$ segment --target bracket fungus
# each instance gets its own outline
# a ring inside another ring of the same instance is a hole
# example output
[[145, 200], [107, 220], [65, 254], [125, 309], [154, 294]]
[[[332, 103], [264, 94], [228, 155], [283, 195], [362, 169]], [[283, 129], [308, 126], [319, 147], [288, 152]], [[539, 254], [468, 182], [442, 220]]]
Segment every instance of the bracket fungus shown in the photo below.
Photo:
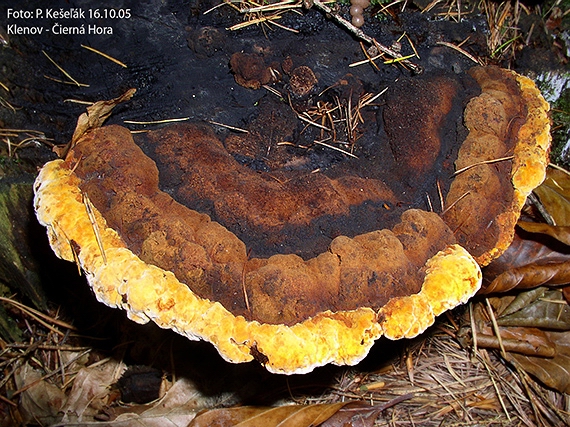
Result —
[[[415, 337], [431, 325], [437, 315], [467, 301], [481, 286], [481, 266], [497, 256], [508, 246], [521, 208], [528, 193], [543, 180], [549, 152], [548, 105], [530, 80], [507, 70], [479, 67], [470, 71], [469, 82], [476, 90], [457, 104], [455, 99], [468, 91], [453, 79], [438, 77], [423, 80], [407, 98], [394, 89], [395, 107], [386, 106], [383, 112], [385, 131], [391, 141], [383, 148], [392, 153], [392, 181], [383, 175], [380, 156], [351, 160], [351, 166], [331, 166], [328, 174], [284, 168], [271, 171], [255, 170], [237, 161], [213, 132], [200, 125], [176, 125], [136, 136], [116, 125], [88, 129], [74, 141], [64, 158], [47, 163], [40, 172], [35, 185], [35, 208], [39, 221], [47, 227], [50, 244], [59, 257], [79, 263], [100, 302], [124, 309], [132, 320], [142, 323], [150, 321], [193, 339], [209, 340], [226, 360], [237, 363], [256, 359], [273, 373], [305, 373], [325, 364], [354, 364], [364, 358], [375, 341], [382, 336], [395, 339]], [[412, 180], [440, 188], [440, 212], [425, 208], [425, 193], [413, 197], [401, 189]], [[445, 139], [461, 132], [439, 130], [447, 120], [452, 127], [465, 125], [465, 134], [450, 148]], [[439, 184], [445, 175], [450, 183]]]

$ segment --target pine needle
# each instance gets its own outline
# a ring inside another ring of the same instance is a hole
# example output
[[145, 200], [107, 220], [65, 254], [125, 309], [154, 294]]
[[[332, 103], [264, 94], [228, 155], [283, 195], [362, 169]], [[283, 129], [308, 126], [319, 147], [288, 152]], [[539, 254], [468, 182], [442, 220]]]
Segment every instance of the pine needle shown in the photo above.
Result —
[[127, 69], [127, 65], [120, 61], [107, 54], [104, 53], [94, 48], [81, 44], [81, 48], [82, 47], [92, 52], [96, 53], [105, 58]]
[[83, 86], [84, 87], [88, 86], [89, 85], [82, 84], [80, 83], [72, 77], [71, 76], [68, 72], [59, 65], [43, 50], [42, 51], [42, 52], [48, 59], [52, 64], [56, 66], [56, 68], [62, 72], [71, 82], [79, 87]]

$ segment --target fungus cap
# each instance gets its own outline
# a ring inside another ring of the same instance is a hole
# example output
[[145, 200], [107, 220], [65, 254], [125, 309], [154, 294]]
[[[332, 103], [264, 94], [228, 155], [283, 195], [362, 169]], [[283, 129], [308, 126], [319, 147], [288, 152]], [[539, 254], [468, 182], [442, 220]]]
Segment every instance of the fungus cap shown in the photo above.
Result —
[[482, 93], [470, 101], [465, 111], [464, 120], [469, 132], [459, 151], [456, 168], [460, 172], [453, 181], [446, 197], [446, 204], [451, 207], [442, 214], [443, 219], [453, 229], [459, 243], [469, 251], [483, 267], [499, 256], [507, 249], [513, 239], [514, 228], [527, 197], [533, 189], [539, 186], [545, 178], [548, 163], [551, 138], [550, 131], [549, 105], [541, 95], [533, 81], [512, 71], [491, 67], [475, 67], [469, 71], [481, 88]]
[[[193, 339], [209, 340], [225, 359], [233, 363], [259, 360], [269, 371], [288, 374], [308, 372], [325, 364], [354, 364], [364, 358], [375, 340], [383, 336], [394, 339], [415, 337], [432, 324], [436, 316], [468, 300], [481, 285], [481, 272], [476, 259], [486, 263], [506, 248], [526, 194], [542, 181], [548, 153], [548, 107], [532, 83], [514, 73], [496, 69], [475, 69], [472, 73], [482, 92], [470, 101], [464, 118], [470, 134], [484, 142], [484, 148], [474, 148], [476, 141], [458, 151], [456, 169], [513, 152], [512, 163], [480, 163], [456, 175], [444, 200], [450, 205], [440, 214], [415, 208], [403, 209], [399, 218], [389, 226], [349, 236], [340, 235], [331, 240], [328, 250], [305, 258], [291, 253], [249, 258], [246, 244], [225, 226], [189, 206], [185, 206], [159, 188], [157, 164], [145, 152], [159, 153], [190, 140], [196, 156], [180, 166], [192, 168], [193, 174], [183, 175], [196, 182], [193, 188], [229, 191], [232, 197], [222, 195], [212, 204], [238, 203], [235, 182], [242, 180], [260, 199], [272, 184], [257, 181], [262, 174], [256, 172], [251, 176], [225, 152], [221, 143], [199, 127], [172, 127], [158, 132], [143, 142], [144, 153], [126, 129], [114, 125], [90, 130], [77, 139], [64, 159], [47, 163], [40, 172], [35, 185], [35, 207], [38, 219], [47, 228], [50, 244], [59, 257], [79, 263], [100, 302], [126, 310], [130, 319], [140, 323], [151, 321]], [[331, 189], [330, 194], [341, 194], [335, 199], [334, 210], [361, 203], [360, 192], [388, 201], [394, 193], [374, 179], [366, 180], [356, 177], [302, 177], [303, 183]], [[486, 219], [487, 210], [498, 218], [494, 237], [479, 239], [489, 224], [472, 224], [468, 221]], [[209, 166], [200, 164], [202, 158], [214, 159], [234, 178], [211, 176]], [[475, 108], [479, 104], [506, 104], [496, 115], [495, 128], [489, 130], [488, 108]], [[492, 206], [473, 211], [459, 205], [473, 195], [476, 201], [490, 200]], [[488, 141], [502, 134], [501, 145], [487, 151]], [[267, 224], [271, 215], [256, 215], [250, 220]], [[306, 209], [295, 213], [291, 220], [304, 222]], [[519, 123], [504, 125], [523, 114], [526, 118]], [[490, 187], [495, 192], [484, 197], [479, 194]], [[499, 77], [507, 80], [500, 85], [493, 83]], [[504, 203], [495, 202], [509, 192]], [[243, 209], [219, 209], [241, 213]], [[169, 164], [162, 168], [160, 174], [173, 166]], [[276, 194], [286, 200], [288, 192]], [[494, 174], [499, 172], [507, 175], [499, 179]], [[470, 216], [460, 215], [464, 208]]]

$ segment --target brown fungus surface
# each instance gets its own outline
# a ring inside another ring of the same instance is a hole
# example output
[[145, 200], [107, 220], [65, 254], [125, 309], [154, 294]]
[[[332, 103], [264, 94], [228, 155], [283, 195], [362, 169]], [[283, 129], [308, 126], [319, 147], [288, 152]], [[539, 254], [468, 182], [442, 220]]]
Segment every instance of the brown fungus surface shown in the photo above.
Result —
[[454, 231], [459, 243], [470, 251], [481, 265], [485, 265], [498, 256], [509, 246], [514, 234], [514, 228], [527, 195], [544, 180], [550, 144], [550, 123], [548, 115], [549, 107], [531, 80], [512, 72], [492, 67], [478, 67], [470, 70], [470, 74], [474, 77], [482, 89], [482, 94], [470, 101], [465, 111], [464, 120], [469, 132], [461, 147], [456, 164], [457, 174], [446, 197], [446, 208], [442, 216], [445, 221]]
[[[398, 200], [382, 181], [352, 176], [332, 180], [323, 174], [292, 175], [286, 185], [241, 165], [230, 156], [216, 137], [202, 127], [178, 125], [166, 128], [149, 136], [160, 163], [166, 159], [176, 159], [161, 170], [170, 178], [167, 192], [159, 190], [159, 172], [155, 165], [134, 142], [128, 130], [115, 126], [103, 127], [88, 134], [73, 148], [65, 163], [82, 181], [80, 188], [132, 251], [144, 261], [172, 272], [201, 297], [218, 301], [235, 314], [265, 323], [292, 325], [328, 309], [351, 310], [363, 306], [380, 308], [392, 298], [420, 292], [426, 260], [455, 241], [453, 234], [437, 214], [415, 209], [391, 209], [385, 211], [386, 223], [393, 224], [392, 230], [374, 230], [351, 237], [324, 238], [311, 227], [312, 220], [321, 216], [350, 217], [350, 208], [371, 200], [397, 205]], [[263, 258], [247, 258], [247, 245], [229, 230], [244, 228], [248, 222], [249, 239], [259, 244], [289, 237], [295, 244], [301, 244], [304, 236], [307, 245], [322, 247], [323, 252], [306, 260], [295, 254], [276, 254]], [[213, 204], [219, 223], [196, 211], [205, 200]], [[350, 219], [341, 223], [349, 235]], [[248, 291], [249, 310], [241, 287]]]
[[[466, 90], [459, 81], [440, 77], [427, 79], [406, 98], [397, 88], [387, 95], [387, 102], [395, 99], [404, 107], [387, 105], [382, 114], [386, 139], [354, 159], [335, 164], [318, 174], [302, 168], [287, 168], [276, 160], [268, 170], [249, 167], [234, 156], [210, 130], [196, 125], [167, 127], [134, 141], [128, 130], [114, 125], [89, 131], [77, 141], [65, 159], [47, 163], [37, 179], [35, 205], [39, 221], [47, 226], [51, 245], [60, 257], [79, 262], [99, 299], [111, 306], [124, 308], [134, 321], [151, 321], [195, 339], [207, 339], [232, 363], [258, 359], [272, 372], [301, 373], [327, 363], [354, 364], [364, 357], [375, 340], [383, 335], [393, 339], [416, 336], [433, 323], [435, 316], [467, 300], [480, 287], [481, 273], [467, 249], [480, 258], [498, 256], [510, 236], [526, 194], [543, 179], [548, 149], [548, 107], [530, 80], [499, 69], [476, 69], [471, 73], [482, 91], [478, 96], [460, 97]], [[427, 187], [441, 188], [443, 209], [425, 209]], [[491, 160], [511, 154], [514, 158], [473, 167], [452, 177], [454, 167], [470, 166], [480, 158]], [[465, 217], [453, 213], [464, 200], [485, 205]], [[397, 124], [398, 110], [418, 119], [418, 128], [410, 128], [408, 118]], [[318, 234], [321, 224], [334, 223], [335, 233]], [[463, 105], [468, 102], [464, 120], [470, 134], [465, 138], [461, 130]], [[495, 109], [473, 107], [482, 101], [503, 106]], [[470, 137], [481, 140], [485, 148], [469, 148]], [[429, 148], [415, 147], [414, 132]], [[408, 103], [416, 99], [426, 103], [422, 110]], [[393, 142], [399, 128], [405, 129], [399, 143]], [[497, 229], [488, 223], [486, 214], [496, 218]], [[256, 153], [255, 143], [240, 142]], [[492, 238], [482, 237], [491, 228]], [[450, 143], [449, 135], [460, 135]]]
[[291, 71], [289, 78], [289, 85], [293, 94], [299, 97], [304, 97], [311, 93], [315, 86], [318, 82], [318, 80], [314, 73], [309, 67], [305, 66], [300, 66]]
[[266, 65], [263, 56], [259, 55], [260, 54], [236, 52], [230, 57], [230, 67], [235, 79], [236, 83], [244, 87], [252, 89], [258, 89], [263, 85], [270, 83], [273, 79], [270, 67]]

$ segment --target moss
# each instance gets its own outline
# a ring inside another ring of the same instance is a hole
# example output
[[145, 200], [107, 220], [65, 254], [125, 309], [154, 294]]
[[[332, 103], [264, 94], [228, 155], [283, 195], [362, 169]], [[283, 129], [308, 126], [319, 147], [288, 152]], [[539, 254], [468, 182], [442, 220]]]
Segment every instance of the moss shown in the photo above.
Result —
[[0, 181], [0, 250], [2, 254], [0, 261], [0, 282], [6, 285], [10, 290], [28, 298], [34, 306], [40, 309], [44, 309], [46, 305], [46, 300], [40, 285], [40, 280], [37, 263], [32, 252], [32, 242], [28, 241], [30, 225], [32, 221], [33, 176], [29, 174], [22, 174], [17, 176], [3, 177]]
[[552, 130], [551, 161], [561, 166], [568, 168], [570, 167], [570, 72], [566, 71], [547, 71], [539, 74], [535, 77], [536, 83], [544, 97], [550, 104], [551, 108]]
[[[22, 342], [22, 333], [14, 320], [7, 311], [4, 306], [0, 305], [0, 337], [4, 340], [10, 342]], [[0, 283], [0, 295], [6, 297], [11, 294], [10, 289]]]
[[570, 166], [570, 87], [563, 91], [558, 99], [551, 105], [552, 113], [552, 152], [551, 157], [554, 162], [564, 167], [569, 168]]

